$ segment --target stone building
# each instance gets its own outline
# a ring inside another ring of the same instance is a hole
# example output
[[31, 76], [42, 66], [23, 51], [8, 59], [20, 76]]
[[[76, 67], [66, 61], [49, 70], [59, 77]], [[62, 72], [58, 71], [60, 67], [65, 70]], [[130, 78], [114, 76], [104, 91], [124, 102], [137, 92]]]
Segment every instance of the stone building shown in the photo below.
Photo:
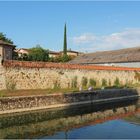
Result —
[[117, 50], [109, 51], [103, 51], [91, 53], [84, 54], [77, 57], [69, 62], [69, 63], [74, 64], [83, 64], [88, 65], [86, 64], [93, 65], [100, 65], [111, 66], [115, 66], [132, 67], [140, 67], [140, 47], [132, 47], [134, 48], [129, 48]]
[[0, 41], [0, 60], [12, 60], [12, 56], [14, 47], [15, 45], [5, 42], [1, 40]]

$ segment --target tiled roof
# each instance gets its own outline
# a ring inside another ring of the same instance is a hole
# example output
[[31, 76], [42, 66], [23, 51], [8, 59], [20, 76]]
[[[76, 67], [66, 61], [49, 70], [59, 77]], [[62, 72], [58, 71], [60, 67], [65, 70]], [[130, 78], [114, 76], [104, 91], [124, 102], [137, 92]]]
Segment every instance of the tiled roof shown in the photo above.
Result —
[[11, 46], [15, 46], [15, 45], [8, 43], [2, 40], [0, 40], [0, 45], [4, 45]]
[[122, 49], [118, 50], [108, 51], [99, 52], [91, 53], [84, 54], [77, 57], [68, 63], [77, 64], [94, 64], [111, 63], [128, 62], [140, 62], [140, 47], [135, 47], [133, 48]]

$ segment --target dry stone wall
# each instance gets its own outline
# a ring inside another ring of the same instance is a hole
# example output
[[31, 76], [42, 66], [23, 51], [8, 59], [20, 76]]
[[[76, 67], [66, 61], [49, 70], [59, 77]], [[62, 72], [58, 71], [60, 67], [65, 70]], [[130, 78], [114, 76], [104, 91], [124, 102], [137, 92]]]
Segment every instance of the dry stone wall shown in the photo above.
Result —
[[64, 107], [68, 107], [76, 105], [76, 106], [84, 104], [93, 104], [97, 103], [114, 102], [121, 102], [127, 100], [127, 101], [132, 100], [137, 100], [140, 94], [140, 90], [138, 89], [120, 89], [112, 90], [114, 89], [109, 89], [107, 90], [90, 91], [81, 92], [83, 93], [78, 92], [76, 93], [58, 94], [43, 95], [37, 96], [26, 96], [20, 97], [22, 96], [16, 97], [1, 97], [0, 100], [0, 114], [15, 112], [18, 110], [19, 112], [31, 110], [36, 109], [36, 110], [44, 107], [53, 108], [62, 106]]
[[0, 90], [5, 89], [36, 89], [60, 88], [62, 88], [80, 87], [82, 84], [83, 77], [87, 80], [86, 85], [88, 86], [90, 83], [90, 79], [94, 79], [96, 82], [96, 86], [101, 86], [104, 78], [104, 81], [105, 79], [107, 85], [114, 85], [114, 81], [118, 78], [121, 85], [124, 85], [130, 83], [132, 84], [139, 83], [140, 79], [140, 68], [128, 68], [118, 67], [96, 66], [85, 66], [81, 65], [59, 64], [47, 63], [39, 62], [41, 63], [33, 62], [11, 61], [5, 61], [3, 66], [0, 66]]
[[0, 65], [0, 90], [5, 89], [6, 89], [5, 76], [5, 72], [6, 74], [5, 69], [5, 68]]

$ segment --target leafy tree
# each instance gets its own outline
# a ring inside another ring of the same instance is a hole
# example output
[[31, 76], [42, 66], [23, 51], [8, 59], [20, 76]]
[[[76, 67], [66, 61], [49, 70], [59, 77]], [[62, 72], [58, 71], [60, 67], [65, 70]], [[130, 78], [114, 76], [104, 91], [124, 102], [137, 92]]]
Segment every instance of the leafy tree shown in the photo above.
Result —
[[48, 61], [49, 59], [49, 54], [48, 50], [43, 49], [40, 45], [36, 45], [36, 47], [34, 47], [30, 49], [29, 48], [29, 53], [28, 60], [33, 61]]
[[67, 55], [67, 38], [66, 29], [66, 25], [65, 23], [64, 30], [64, 39], [63, 50], [63, 54], [66, 55]]
[[6, 37], [6, 35], [1, 32], [0, 33], [0, 40], [2, 40], [8, 43], [13, 44], [13, 41], [10, 39]]

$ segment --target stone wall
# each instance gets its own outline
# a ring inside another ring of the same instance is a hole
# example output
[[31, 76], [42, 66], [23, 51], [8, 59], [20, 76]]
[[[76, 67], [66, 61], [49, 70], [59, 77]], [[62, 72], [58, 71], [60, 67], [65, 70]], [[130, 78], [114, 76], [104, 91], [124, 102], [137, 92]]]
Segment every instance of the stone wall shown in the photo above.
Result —
[[133, 89], [118, 89], [112, 90], [114, 89], [111, 89], [107, 90], [103, 90], [93, 91], [89, 92], [89, 91], [82, 92], [63, 94], [42, 95], [38, 96], [14, 97], [1, 97], [0, 100], [0, 114], [10, 113], [26, 111], [32, 110], [36, 110], [46, 108], [67, 107], [75, 106], [86, 104], [105, 103], [122, 101], [129, 100], [137, 99], [138, 98], [140, 94], [140, 90], [138, 88], [137, 90]]
[[82, 85], [82, 81], [84, 77], [87, 81], [87, 88], [90, 84], [90, 79], [92, 79], [96, 81], [96, 86], [100, 86], [102, 85], [102, 81], [105, 80], [107, 85], [112, 86], [110, 85], [114, 85], [116, 78], [118, 78], [121, 85], [138, 83], [140, 80], [140, 68], [129, 68], [121, 67], [99, 66], [80, 65], [64, 64], [51, 63], [39, 62], [33, 62], [11, 61], [5, 61], [3, 65], [4, 66], [0, 68], [0, 89], [6, 89], [4, 88], [11, 89], [9, 88], [16, 89], [38, 89], [59, 88], [64, 88], [79, 87]]
[[0, 60], [0, 90], [5, 89], [6, 89], [5, 76], [6, 72], [4, 67], [2, 66], [1, 65], [1, 58]]

